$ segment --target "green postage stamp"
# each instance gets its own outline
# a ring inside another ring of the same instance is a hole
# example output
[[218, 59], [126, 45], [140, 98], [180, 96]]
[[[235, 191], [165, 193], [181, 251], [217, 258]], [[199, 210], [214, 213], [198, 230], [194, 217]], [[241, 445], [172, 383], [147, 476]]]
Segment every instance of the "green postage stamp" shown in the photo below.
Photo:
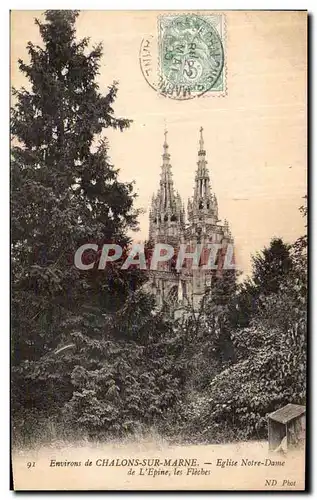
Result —
[[177, 14], [161, 15], [158, 19], [158, 45], [159, 67], [159, 77], [161, 92], [174, 98], [183, 99], [197, 97], [209, 93], [221, 95], [225, 94], [225, 51], [224, 47], [225, 33], [225, 14], [196, 14], [192, 13], [182, 14]]

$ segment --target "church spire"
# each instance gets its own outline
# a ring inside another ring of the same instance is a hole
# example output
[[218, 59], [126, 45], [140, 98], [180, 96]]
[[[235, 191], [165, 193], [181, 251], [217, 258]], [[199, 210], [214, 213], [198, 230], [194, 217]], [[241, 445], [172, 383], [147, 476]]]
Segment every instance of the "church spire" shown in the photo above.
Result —
[[210, 190], [209, 183], [210, 185], [210, 180], [207, 167], [206, 154], [204, 147], [203, 131], [203, 127], [201, 127], [200, 130], [199, 148], [198, 155], [198, 163], [197, 161], [198, 168], [196, 174], [196, 188], [198, 196], [202, 198], [209, 196]]
[[164, 133], [163, 156], [162, 154], [163, 163], [161, 167], [160, 193], [161, 201], [160, 205], [162, 209], [170, 210], [173, 204], [174, 199], [174, 189], [171, 169], [170, 158], [170, 154], [168, 153], [167, 134], [167, 130], [165, 129]]
[[207, 167], [206, 152], [204, 148], [203, 127], [200, 127], [199, 145], [197, 167], [195, 178], [194, 195], [193, 200], [189, 202], [188, 209], [189, 222], [197, 221], [204, 226], [208, 220], [208, 223], [215, 223], [218, 216], [218, 209], [216, 200], [211, 191], [209, 172]]
[[177, 226], [181, 233], [185, 222], [185, 216], [181, 199], [179, 194], [174, 189], [173, 177], [171, 169], [169, 149], [167, 141], [167, 131], [165, 128], [164, 137], [163, 150], [159, 189], [157, 194], [152, 200], [152, 204], [150, 214], [150, 239], [156, 236], [163, 234], [170, 236], [175, 236], [177, 233]]

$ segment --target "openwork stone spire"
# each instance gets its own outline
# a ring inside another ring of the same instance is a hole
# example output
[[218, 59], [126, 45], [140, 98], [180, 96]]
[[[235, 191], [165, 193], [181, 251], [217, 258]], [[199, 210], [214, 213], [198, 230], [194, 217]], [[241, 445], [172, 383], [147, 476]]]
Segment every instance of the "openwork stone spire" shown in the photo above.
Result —
[[163, 163], [161, 169], [161, 175], [159, 195], [160, 209], [162, 211], [170, 212], [173, 206], [174, 198], [174, 191], [170, 160], [170, 155], [168, 151], [169, 147], [167, 143], [167, 130], [165, 130], [164, 135], [165, 137], [163, 147], [163, 156], [162, 154]]
[[211, 191], [209, 173], [207, 167], [206, 152], [204, 148], [203, 128], [201, 126], [200, 132], [197, 167], [195, 179], [194, 194], [193, 199], [188, 202], [188, 216], [189, 222], [194, 222], [200, 225], [212, 224], [216, 224], [218, 217], [218, 207], [216, 197]]
[[163, 236], [168, 237], [175, 237], [184, 230], [185, 216], [181, 198], [180, 197], [179, 193], [175, 192], [174, 187], [170, 161], [169, 147], [167, 141], [167, 130], [165, 130], [164, 135], [163, 151], [159, 189], [156, 196], [153, 196], [150, 214], [150, 240], [154, 240], [161, 239]]

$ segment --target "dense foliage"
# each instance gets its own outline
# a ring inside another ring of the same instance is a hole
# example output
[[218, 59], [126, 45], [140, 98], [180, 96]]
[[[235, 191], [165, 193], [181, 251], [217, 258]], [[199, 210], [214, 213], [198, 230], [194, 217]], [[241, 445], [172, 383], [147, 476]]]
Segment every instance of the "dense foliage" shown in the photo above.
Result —
[[[256, 257], [253, 275], [246, 286], [242, 284], [236, 298], [236, 305], [238, 309], [244, 301], [244, 294], [249, 294], [252, 286], [254, 290], [253, 296], [257, 306], [252, 316], [248, 318], [248, 326], [241, 327], [239, 322], [231, 328], [230, 337], [234, 346], [235, 362], [214, 376], [206, 390], [196, 395], [189, 408], [188, 430], [201, 428], [204, 438], [211, 440], [222, 434], [223, 428], [233, 432], [236, 439], [262, 438], [266, 436], [267, 430], [266, 415], [287, 403], [306, 404], [306, 384], [307, 274], [307, 238], [301, 238], [291, 246], [287, 246], [288, 251], [280, 259], [280, 252], [276, 253], [276, 240], [272, 240], [270, 247], [265, 249], [262, 254]], [[265, 271], [259, 280], [259, 269]], [[277, 265], [282, 271], [279, 275], [276, 271]], [[272, 274], [274, 278], [274, 286], [272, 286]]]
[[57, 436], [68, 439], [84, 435], [100, 439], [156, 429], [161, 434], [176, 439], [217, 441], [241, 438], [264, 437], [266, 430], [266, 414], [288, 402], [305, 403], [306, 369], [307, 239], [302, 236], [291, 246], [276, 238], [253, 258], [253, 274], [240, 284], [235, 271], [224, 271], [214, 277], [197, 314], [189, 309], [184, 317], [178, 320], [155, 310], [154, 299], [141, 288], [146, 275], [134, 267], [122, 272], [119, 261], [103, 270], [79, 271], [73, 264], [75, 250], [83, 243], [94, 242], [100, 247], [106, 242], [115, 242], [127, 249], [130, 242], [126, 232], [137, 227], [137, 212], [133, 207], [134, 198], [133, 183], [121, 182], [108, 154], [109, 146], [104, 134], [108, 127], [124, 130], [130, 125], [130, 120], [116, 117], [113, 108], [119, 85], [113, 82], [104, 95], [97, 82], [98, 70], [102, 54], [101, 45], [90, 49], [89, 39], [76, 40], [75, 23], [78, 13], [74, 11], [46, 11], [45, 22], [36, 21], [43, 40], [41, 47], [28, 43], [29, 63], [18, 61], [30, 87], [13, 91], [12, 126], [13, 141], [11, 166], [12, 256], [12, 407], [15, 439], [52, 439], [48, 424], [57, 428]]

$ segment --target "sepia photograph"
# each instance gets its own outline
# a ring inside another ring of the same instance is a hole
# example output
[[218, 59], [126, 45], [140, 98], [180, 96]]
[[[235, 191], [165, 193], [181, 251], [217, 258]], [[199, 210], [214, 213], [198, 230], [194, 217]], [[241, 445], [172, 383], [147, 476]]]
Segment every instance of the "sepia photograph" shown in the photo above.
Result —
[[12, 10], [10, 14], [10, 105], [11, 369], [11, 445], [12, 489], [20, 491], [306, 491], [307, 290], [308, 142], [307, 121], [308, 15], [306, 10], [45, 10]]

